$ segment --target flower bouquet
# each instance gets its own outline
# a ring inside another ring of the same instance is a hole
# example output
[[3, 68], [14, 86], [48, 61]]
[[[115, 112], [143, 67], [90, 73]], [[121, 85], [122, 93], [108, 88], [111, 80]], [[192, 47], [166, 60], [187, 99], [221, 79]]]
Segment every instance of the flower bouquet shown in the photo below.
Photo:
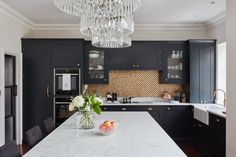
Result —
[[78, 123], [78, 128], [83, 129], [90, 129], [94, 128], [94, 113], [99, 114], [101, 114], [101, 110], [100, 106], [103, 104], [103, 100], [99, 97], [95, 95], [91, 94], [92, 95], [87, 94], [89, 95], [84, 95], [76, 96], [72, 101], [69, 106], [69, 110], [72, 111], [76, 110], [79, 111], [80, 115], [79, 114], [80, 119]]

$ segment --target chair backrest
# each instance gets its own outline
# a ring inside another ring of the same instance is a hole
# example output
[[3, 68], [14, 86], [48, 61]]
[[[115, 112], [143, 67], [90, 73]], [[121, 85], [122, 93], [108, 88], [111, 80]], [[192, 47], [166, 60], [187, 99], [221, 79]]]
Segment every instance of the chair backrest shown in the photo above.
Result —
[[45, 121], [44, 119], [44, 123], [45, 129], [47, 134], [49, 134], [55, 129], [55, 125], [54, 121], [52, 117], [49, 118], [48, 117]]
[[39, 126], [37, 126], [39, 125], [35, 126], [26, 132], [26, 139], [29, 146], [30, 147], [32, 148], [33, 147], [39, 142], [43, 139], [42, 131], [41, 130]]
[[10, 142], [6, 144], [1, 147], [0, 148], [0, 157], [22, 157], [17, 146], [15, 141], [10, 141]]

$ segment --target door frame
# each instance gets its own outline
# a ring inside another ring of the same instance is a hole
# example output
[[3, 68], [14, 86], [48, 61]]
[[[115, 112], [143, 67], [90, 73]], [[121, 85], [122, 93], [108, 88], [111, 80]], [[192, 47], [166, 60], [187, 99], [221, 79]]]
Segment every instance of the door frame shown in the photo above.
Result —
[[16, 84], [18, 88], [16, 99], [16, 128], [15, 126], [16, 140], [17, 144], [22, 144], [22, 118], [23, 114], [22, 112], [23, 108], [22, 103], [22, 86], [23, 82], [22, 75], [23, 77], [22, 70], [22, 53], [10, 53], [2, 49], [0, 49], [0, 88], [1, 92], [0, 99], [0, 146], [5, 144], [5, 91], [5, 63], [5, 55], [9, 55], [17, 57], [16, 58]]

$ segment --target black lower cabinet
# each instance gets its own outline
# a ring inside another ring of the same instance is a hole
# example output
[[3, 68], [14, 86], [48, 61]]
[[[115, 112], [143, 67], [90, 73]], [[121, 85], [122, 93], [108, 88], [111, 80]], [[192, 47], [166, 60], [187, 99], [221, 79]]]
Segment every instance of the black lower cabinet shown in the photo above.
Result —
[[188, 106], [164, 106], [161, 113], [162, 124], [163, 122], [163, 128], [171, 138], [175, 140], [176, 142], [180, 142], [192, 139], [192, 130], [193, 118], [193, 114], [192, 107]]
[[210, 151], [213, 157], [225, 157], [226, 155], [226, 123], [225, 118], [220, 117], [213, 114], [210, 114], [209, 117], [209, 123], [210, 137], [209, 142], [210, 140]]
[[119, 106], [105, 105], [107, 106], [102, 106], [102, 110], [105, 111], [147, 111], [156, 121], [167, 133], [170, 137], [176, 141], [183, 141], [190, 140], [192, 137], [192, 128], [193, 114], [192, 107], [190, 106], [133, 106], [123, 105]]

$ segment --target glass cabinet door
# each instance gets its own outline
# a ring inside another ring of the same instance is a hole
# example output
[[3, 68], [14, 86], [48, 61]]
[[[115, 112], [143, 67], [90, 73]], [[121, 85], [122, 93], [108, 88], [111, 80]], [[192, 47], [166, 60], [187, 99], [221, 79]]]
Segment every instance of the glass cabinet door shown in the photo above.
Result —
[[98, 50], [90, 50], [88, 55], [89, 57], [88, 66], [89, 64], [88, 69], [88, 74], [90, 79], [104, 79], [104, 51]]
[[184, 61], [183, 56], [183, 50], [172, 50], [172, 52], [170, 53], [168, 53], [167, 64], [167, 79], [182, 79], [184, 78], [183, 73], [184, 75], [183, 70]]
[[106, 58], [106, 53], [104, 49], [94, 48], [88, 48], [86, 52], [87, 59], [86, 60], [85, 59], [86, 63], [85, 62], [86, 66], [87, 64], [85, 73], [86, 73], [85, 79], [85, 83], [92, 84], [99, 84], [108, 83], [108, 71], [105, 58]]

